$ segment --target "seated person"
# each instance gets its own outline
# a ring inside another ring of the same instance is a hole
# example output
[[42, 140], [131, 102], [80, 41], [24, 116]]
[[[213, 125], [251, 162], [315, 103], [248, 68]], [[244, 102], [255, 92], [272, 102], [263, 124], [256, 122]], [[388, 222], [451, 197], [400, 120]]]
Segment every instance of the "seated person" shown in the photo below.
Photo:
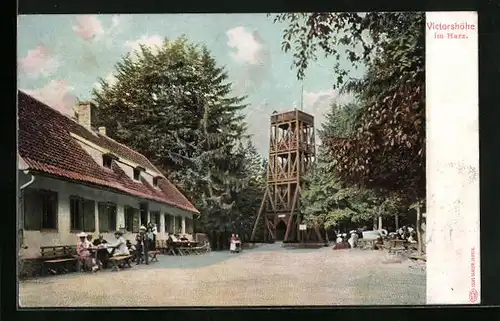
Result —
[[130, 240], [126, 240], [126, 243], [127, 247], [129, 250], [130, 255], [132, 255], [132, 261], [135, 261], [137, 257], [137, 250], [135, 245], [130, 242]]
[[93, 245], [96, 246], [101, 245], [109, 243], [104, 239], [102, 234], [99, 234], [98, 238], [93, 241]]
[[94, 271], [94, 273], [97, 269], [97, 266], [94, 264], [93, 259], [91, 253], [89, 249], [92, 247], [92, 243], [88, 241], [86, 232], [82, 232], [78, 234], [79, 240], [79, 241], [76, 248], [79, 264], [83, 264], [84, 269], [87, 271]]
[[350, 246], [349, 243], [343, 242], [341, 243], [336, 243], [333, 248], [335, 250], [343, 249], [347, 249], [351, 247]]
[[107, 268], [108, 264], [109, 257], [109, 253], [106, 249], [106, 245], [109, 243], [104, 239], [102, 234], [99, 234], [98, 238], [93, 241], [94, 246], [99, 248], [97, 254], [97, 259], [104, 268]]
[[125, 239], [123, 237], [123, 232], [119, 231], [117, 231], [114, 233], [116, 240], [115, 244], [110, 244], [108, 250], [110, 254], [110, 256], [118, 256], [129, 255], [130, 253], [127, 247]]

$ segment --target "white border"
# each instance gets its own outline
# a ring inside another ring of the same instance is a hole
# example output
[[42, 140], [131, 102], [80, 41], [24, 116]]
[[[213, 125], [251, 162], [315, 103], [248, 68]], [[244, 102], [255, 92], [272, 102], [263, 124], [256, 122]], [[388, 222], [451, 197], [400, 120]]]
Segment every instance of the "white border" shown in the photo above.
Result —
[[[465, 304], [480, 303], [479, 182], [478, 90], [478, 49], [477, 12], [434, 12], [426, 14], [426, 97], [427, 185], [427, 304]], [[441, 30], [432, 28], [431, 23], [440, 24], [456, 24], [455, 29]], [[467, 39], [457, 39], [449, 38], [448, 33], [465, 35]], [[442, 34], [445, 39], [437, 39], [436, 34]], [[464, 23], [468, 24], [468, 30], [462, 29]], [[476, 26], [472, 31], [470, 25]], [[474, 298], [475, 290], [478, 295]]]

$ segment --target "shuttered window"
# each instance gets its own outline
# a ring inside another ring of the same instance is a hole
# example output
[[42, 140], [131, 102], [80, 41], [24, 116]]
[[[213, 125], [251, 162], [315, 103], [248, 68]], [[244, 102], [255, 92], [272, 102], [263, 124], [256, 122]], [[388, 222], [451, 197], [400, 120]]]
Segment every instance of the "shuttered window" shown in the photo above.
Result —
[[70, 228], [72, 231], [76, 231], [95, 232], [95, 201], [87, 199], [82, 198], [77, 196], [70, 196]]
[[157, 227], [157, 229], [158, 233], [161, 229], [160, 214], [160, 212], [158, 211], [154, 211], [150, 212], [150, 215], [152, 223], [155, 223]]
[[57, 220], [58, 196], [57, 192], [28, 188], [23, 191], [23, 195], [24, 229], [29, 230], [52, 229], [57, 229]]
[[138, 233], [139, 231], [139, 209], [127, 206], [126, 208], [125, 206], [125, 227], [126, 231], [134, 233]]
[[193, 234], [194, 227], [193, 224], [193, 219], [189, 218], [187, 218], [185, 219], [186, 233], [191, 234]]
[[117, 209], [116, 204], [112, 203], [105, 203], [103, 202], [98, 204], [99, 213], [98, 211], [99, 225], [99, 232], [109, 232], [116, 231], [116, 223]]

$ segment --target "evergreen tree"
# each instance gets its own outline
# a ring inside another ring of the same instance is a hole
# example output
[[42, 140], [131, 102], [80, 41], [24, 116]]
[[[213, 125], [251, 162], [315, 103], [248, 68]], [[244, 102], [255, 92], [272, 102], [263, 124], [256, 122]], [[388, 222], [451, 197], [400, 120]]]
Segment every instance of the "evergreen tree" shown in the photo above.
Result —
[[233, 228], [231, 212], [235, 203], [235, 196], [242, 192], [245, 182], [241, 179], [248, 175], [243, 155], [237, 151], [240, 141], [247, 139], [246, 126], [242, 112], [245, 107], [242, 103], [245, 97], [231, 97], [231, 84], [224, 68], [218, 66], [206, 47], [190, 43], [185, 37], [171, 41], [165, 40], [162, 47], [156, 52], [144, 46], [132, 55], [127, 55], [117, 63], [115, 75], [117, 80], [113, 85], [101, 79], [101, 89], [94, 91], [94, 99], [99, 108], [98, 116], [100, 125], [106, 126], [110, 136], [144, 154], [184, 191], [201, 212], [196, 225], [207, 232], [224, 232]]
[[[303, 213], [306, 222], [313, 225], [327, 227], [337, 226], [342, 222], [346, 223], [353, 222], [360, 224], [368, 222], [380, 216], [391, 216], [399, 213], [401, 209], [401, 203], [397, 195], [391, 194], [386, 191], [369, 189], [346, 184], [337, 174], [336, 165], [332, 162], [331, 149], [321, 145], [318, 151], [318, 160], [313, 168], [306, 177], [306, 186], [302, 194]], [[361, 108], [355, 102], [342, 106], [332, 105], [318, 133], [321, 140], [340, 138], [349, 138], [355, 135]]]

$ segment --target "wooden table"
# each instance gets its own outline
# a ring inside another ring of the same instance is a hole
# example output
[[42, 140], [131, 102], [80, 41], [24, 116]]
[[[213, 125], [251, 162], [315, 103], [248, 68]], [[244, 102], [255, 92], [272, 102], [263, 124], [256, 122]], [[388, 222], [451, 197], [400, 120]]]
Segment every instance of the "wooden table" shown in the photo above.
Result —
[[192, 241], [173, 241], [169, 243], [169, 251], [172, 255], [176, 255], [178, 254], [182, 256], [187, 255], [185, 254], [190, 254], [190, 249], [196, 247], [199, 243], [200, 242]]
[[[111, 258], [112, 254], [113, 253], [109, 253], [108, 249], [115, 249], [118, 247], [116, 246], [112, 246], [108, 245], [104, 247], [98, 247], [94, 246], [88, 249], [89, 251], [93, 253], [95, 261], [98, 262], [98, 255], [99, 251], [106, 251], [109, 255]], [[99, 269], [101, 269], [101, 265], [99, 263]]]

